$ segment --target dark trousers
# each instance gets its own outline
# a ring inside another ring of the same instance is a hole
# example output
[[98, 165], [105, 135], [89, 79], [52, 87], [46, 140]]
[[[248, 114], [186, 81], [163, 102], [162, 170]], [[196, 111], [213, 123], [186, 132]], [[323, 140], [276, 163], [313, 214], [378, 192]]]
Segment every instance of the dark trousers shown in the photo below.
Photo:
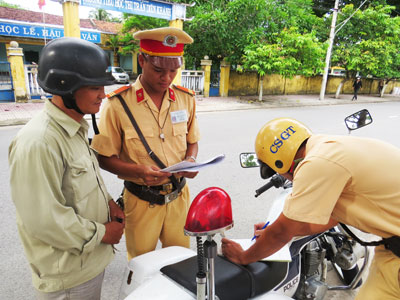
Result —
[[354, 89], [354, 94], [352, 100], [357, 100], [357, 96], [359, 89]]

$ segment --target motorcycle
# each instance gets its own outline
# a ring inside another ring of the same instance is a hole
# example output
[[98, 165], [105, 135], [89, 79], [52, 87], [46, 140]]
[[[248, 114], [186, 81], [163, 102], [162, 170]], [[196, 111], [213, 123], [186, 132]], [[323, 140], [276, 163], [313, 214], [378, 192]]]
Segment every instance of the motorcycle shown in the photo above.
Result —
[[[217, 244], [214, 239], [217, 234], [224, 236], [226, 231], [233, 227], [231, 203], [229, 195], [223, 189], [212, 187], [204, 190], [197, 195], [190, 206], [184, 230], [185, 234], [196, 237], [197, 251], [177, 246], [162, 248], [136, 257], [130, 260], [124, 273], [119, 298], [128, 300], [165, 299], [227, 299], [232, 300], [253, 299], [262, 300], [307, 299], [322, 300], [328, 290], [343, 290], [354, 289], [360, 285], [369, 260], [369, 250], [350, 238], [339, 225], [321, 234], [294, 238], [288, 245], [290, 256], [289, 261], [259, 261], [245, 266], [235, 264], [218, 254]], [[273, 187], [283, 189], [273, 203], [268, 220], [272, 223], [281, 213], [285, 199], [291, 191], [291, 183], [276, 173], [268, 182], [256, 191], [256, 197]], [[367, 109], [345, 117], [345, 123], [350, 132], [371, 123], [372, 119]], [[342, 286], [329, 286], [326, 282], [329, 261], [343, 282]], [[240, 157], [241, 167], [259, 167], [255, 153], [241, 153]], [[361, 268], [357, 263], [362, 260]]]

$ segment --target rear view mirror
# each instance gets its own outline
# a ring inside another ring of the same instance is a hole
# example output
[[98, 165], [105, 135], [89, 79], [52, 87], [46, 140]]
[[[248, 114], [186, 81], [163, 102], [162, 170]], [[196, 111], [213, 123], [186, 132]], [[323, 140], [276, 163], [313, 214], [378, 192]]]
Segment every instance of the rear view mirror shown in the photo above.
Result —
[[256, 153], [252, 152], [247, 152], [249, 153], [241, 153], [240, 156], [240, 163], [241, 167], [245, 168], [258, 167], [259, 165]]
[[355, 130], [370, 124], [373, 121], [371, 116], [368, 110], [367, 109], [363, 109], [363, 110], [357, 112], [345, 118], [345, 124], [349, 131]]

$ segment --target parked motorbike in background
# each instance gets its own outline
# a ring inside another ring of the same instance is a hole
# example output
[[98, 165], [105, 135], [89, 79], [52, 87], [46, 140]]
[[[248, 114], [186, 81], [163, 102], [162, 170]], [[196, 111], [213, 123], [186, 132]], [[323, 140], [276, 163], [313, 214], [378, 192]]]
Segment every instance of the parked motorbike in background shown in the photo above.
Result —
[[[354, 289], [362, 283], [362, 277], [368, 264], [369, 254], [368, 249], [355, 242], [338, 226], [320, 234], [295, 238], [289, 243], [290, 261], [259, 261], [245, 266], [235, 264], [217, 254], [217, 244], [214, 239], [217, 234], [224, 236], [225, 231], [233, 227], [231, 200], [227, 192], [217, 187], [211, 187], [204, 190], [197, 195], [190, 206], [184, 230], [186, 234], [196, 238], [197, 251], [175, 246], [156, 250], [136, 257], [130, 260], [124, 274], [119, 299], [141, 300], [154, 299], [227, 299], [231, 300], [254, 299], [276, 300], [289, 299], [307, 299], [322, 300], [328, 290], [341, 290]], [[283, 189], [273, 201], [268, 220], [272, 223], [282, 211], [284, 202], [292, 187], [290, 182], [277, 173], [263, 186], [256, 190], [256, 198], [272, 187]], [[372, 119], [368, 111], [363, 110], [345, 118], [346, 127], [351, 131], [371, 123]], [[340, 286], [329, 286], [326, 282], [328, 263], [332, 264], [344, 284]], [[255, 153], [241, 153], [240, 158], [241, 166], [246, 168], [259, 166]]]

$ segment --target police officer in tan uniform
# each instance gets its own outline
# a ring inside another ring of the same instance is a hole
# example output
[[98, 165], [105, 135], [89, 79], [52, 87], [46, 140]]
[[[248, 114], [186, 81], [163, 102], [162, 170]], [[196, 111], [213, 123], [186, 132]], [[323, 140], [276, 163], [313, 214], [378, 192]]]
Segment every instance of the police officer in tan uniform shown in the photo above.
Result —
[[264, 178], [278, 173], [293, 182], [293, 190], [285, 200], [283, 211], [275, 222], [262, 231], [263, 224], [255, 224], [255, 234], [259, 237], [254, 245], [245, 251], [236, 243], [228, 239], [222, 239], [222, 253], [235, 263], [246, 264], [256, 261], [277, 251], [294, 237], [315, 234], [328, 230], [339, 222], [353, 226], [363, 231], [382, 237], [381, 244], [375, 248], [375, 253], [366, 282], [362, 286], [356, 298], [358, 300], [375, 300], [380, 299], [391, 300], [400, 299], [400, 178], [396, 172], [400, 167], [400, 149], [382, 141], [351, 136], [315, 135], [303, 124], [293, 119], [280, 118], [269, 121], [259, 132], [256, 139], [256, 151]]
[[[109, 99], [102, 110], [99, 124], [100, 134], [94, 137], [92, 146], [98, 153], [101, 167], [115, 174], [124, 181], [125, 190], [123, 195], [125, 208], [126, 222], [125, 230], [128, 259], [155, 249], [157, 242], [161, 241], [163, 247], [175, 245], [189, 247], [189, 238], [182, 233], [190, 201], [189, 190], [185, 178], [194, 178], [198, 172], [182, 172], [173, 174], [160, 171], [161, 167], [151, 158], [140, 137], [123, 107], [120, 98], [125, 101], [149, 147], [166, 167], [185, 160], [195, 162], [198, 151], [199, 130], [195, 115], [196, 111], [194, 92], [172, 83], [181, 65], [184, 45], [193, 42], [192, 38], [180, 29], [167, 27], [137, 32], [133, 36], [140, 41], [139, 63], [142, 69], [142, 73], [134, 84], [123, 87], [108, 95]], [[171, 175], [175, 176], [177, 184], [172, 183]]]

